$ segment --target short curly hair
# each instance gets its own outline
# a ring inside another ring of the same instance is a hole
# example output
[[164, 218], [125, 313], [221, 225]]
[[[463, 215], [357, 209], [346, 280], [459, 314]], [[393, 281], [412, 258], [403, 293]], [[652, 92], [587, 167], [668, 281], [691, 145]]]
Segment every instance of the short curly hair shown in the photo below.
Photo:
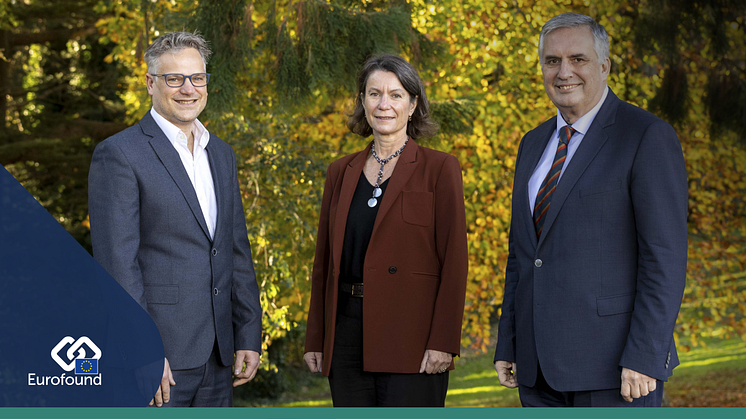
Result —
[[432, 137], [438, 130], [438, 125], [430, 117], [429, 105], [423, 84], [416, 70], [404, 59], [394, 54], [383, 54], [369, 57], [358, 72], [357, 81], [357, 89], [353, 113], [349, 117], [347, 124], [350, 131], [365, 137], [370, 136], [373, 132], [365, 116], [365, 110], [363, 104], [363, 98], [369, 76], [375, 71], [379, 70], [394, 73], [410, 96], [412, 102], [417, 99], [417, 105], [410, 121], [407, 125], [407, 135], [413, 139]]

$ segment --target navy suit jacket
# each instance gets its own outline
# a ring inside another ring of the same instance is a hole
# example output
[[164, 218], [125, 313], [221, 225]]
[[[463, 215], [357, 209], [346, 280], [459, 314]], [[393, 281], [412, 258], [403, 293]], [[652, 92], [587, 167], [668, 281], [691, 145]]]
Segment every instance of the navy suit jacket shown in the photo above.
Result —
[[678, 362], [673, 331], [683, 295], [686, 274], [688, 194], [685, 165], [680, 144], [672, 127], [652, 114], [620, 100], [610, 91], [554, 192], [541, 237], [537, 240], [529, 204], [528, 183], [550, 137], [556, 128], [556, 116], [525, 135], [519, 148], [514, 179], [512, 213], [505, 287], [495, 360], [515, 362], [519, 385], [534, 386], [539, 363], [547, 383], [556, 391], [580, 391], [620, 388], [622, 366], [666, 382]]
[[221, 365], [232, 365], [235, 350], [261, 350], [261, 309], [237, 176], [235, 155], [231, 147], [212, 133], [206, 149], [214, 184], [218, 212], [214, 238], [210, 237], [195, 191], [176, 150], [148, 111], [139, 123], [101, 142], [94, 151], [89, 176], [89, 209], [94, 257], [153, 318], [162, 336], [166, 356], [173, 370], [188, 369], [203, 365], [208, 359], [217, 340]]

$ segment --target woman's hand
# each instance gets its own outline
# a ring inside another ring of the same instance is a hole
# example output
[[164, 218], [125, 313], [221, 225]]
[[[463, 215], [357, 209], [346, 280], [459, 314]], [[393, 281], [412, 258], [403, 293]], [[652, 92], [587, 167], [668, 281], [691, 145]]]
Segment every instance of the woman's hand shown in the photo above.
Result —
[[321, 372], [322, 368], [323, 354], [322, 352], [308, 352], [304, 354], [304, 360], [307, 364], [311, 372]]
[[427, 349], [421, 362], [420, 373], [426, 372], [428, 374], [432, 374], [445, 372], [450, 365], [452, 360], [452, 354], [435, 350]]

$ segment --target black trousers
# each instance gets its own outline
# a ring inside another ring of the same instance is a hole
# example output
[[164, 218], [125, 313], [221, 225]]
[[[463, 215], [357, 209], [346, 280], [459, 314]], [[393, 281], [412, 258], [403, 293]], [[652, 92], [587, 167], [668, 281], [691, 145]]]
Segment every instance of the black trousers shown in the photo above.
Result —
[[663, 382], [658, 380], [656, 384], [656, 390], [631, 402], [624, 401], [620, 393], [620, 388], [603, 390], [564, 392], [556, 391], [548, 385], [539, 366], [535, 385], [531, 387], [519, 385], [519, 394], [521, 402], [524, 407], [660, 407], [662, 402]]
[[340, 294], [333, 355], [329, 380], [334, 407], [367, 407], [378, 406], [401, 407], [444, 407], [448, 384], [448, 372], [435, 374], [426, 374], [376, 373], [364, 371], [362, 340], [362, 310], [364, 298], [347, 297]]

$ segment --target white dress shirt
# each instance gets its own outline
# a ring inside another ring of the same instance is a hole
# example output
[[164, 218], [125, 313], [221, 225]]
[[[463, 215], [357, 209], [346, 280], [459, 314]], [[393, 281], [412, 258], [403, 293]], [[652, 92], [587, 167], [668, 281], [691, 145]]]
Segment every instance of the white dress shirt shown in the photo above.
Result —
[[[559, 137], [559, 130], [568, 124], [564, 119], [559, 110], [557, 110], [557, 121], [556, 128], [549, 140], [542, 155], [540, 160], [529, 181], [528, 188], [528, 195], [531, 211], [533, 215], [536, 196], [544, 179], [552, 166], [558, 145]], [[571, 127], [576, 131], [572, 136], [569, 142], [566, 158], [558, 179], [558, 183], [569, 165], [571, 160], [581, 143], [584, 137], [604, 102], [608, 93], [608, 87], [606, 87], [602, 97], [596, 105], [591, 110], [576, 121]]]
[[210, 139], [209, 133], [199, 121], [195, 119], [192, 130], [194, 138], [193, 154], [188, 147], [188, 137], [183, 131], [157, 113], [154, 108], [151, 108], [151, 114], [156, 122], [178, 153], [185, 170], [189, 177], [196, 193], [208, 230], [211, 240], [214, 236], [217, 214], [217, 206], [213, 180], [210, 168], [206, 147]]

